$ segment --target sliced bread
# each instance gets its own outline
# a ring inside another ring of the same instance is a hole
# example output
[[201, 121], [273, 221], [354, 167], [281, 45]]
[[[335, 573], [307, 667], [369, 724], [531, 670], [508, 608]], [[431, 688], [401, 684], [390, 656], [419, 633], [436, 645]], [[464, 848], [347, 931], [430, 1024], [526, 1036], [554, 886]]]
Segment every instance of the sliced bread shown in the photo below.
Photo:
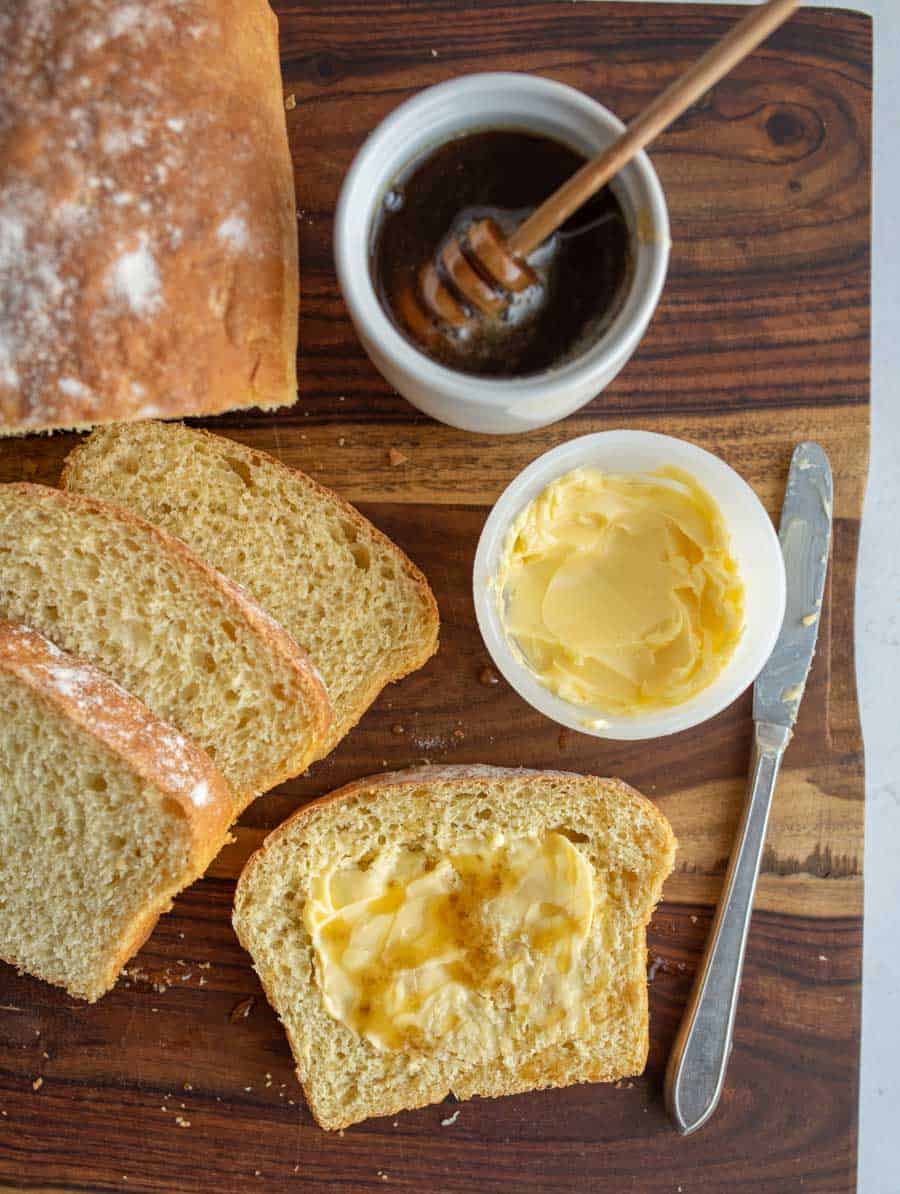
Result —
[[234, 927], [286, 1029], [310, 1109], [321, 1126], [331, 1129], [439, 1101], [451, 1090], [460, 1098], [503, 1095], [539, 1088], [612, 1080], [642, 1072], [649, 1047], [645, 929], [673, 863], [676, 843], [669, 824], [650, 802], [622, 782], [569, 774], [475, 767], [436, 767], [365, 778], [302, 808], [269, 836], [241, 874], [235, 897]]
[[0, 485], [0, 617], [33, 625], [63, 649], [91, 661], [209, 753], [234, 789], [237, 811], [257, 794], [306, 768], [331, 724], [328, 700], [318, 675], [296, 643], [240, 588], [193, 555], [183, 543], [128, 512], [95, 499], [30, 484]]
[[322, 754], [349, 732], [385, 685], [420, 667], [437, 649], [438, 609], [426, 579], [399, 548], [339, 496], [269, 456], [222, 437], [174, 424], [146, 422], [107, 428], [94, 433], [68, 457], [61, 483], [64, 487], [118, 503], [186, 542], [196, 553], [243, 586], [280, 622], [311, 656], [323, 678], [335, 711], [334, 726]]
[[176, 893], [201, 875], [226, 840], [233, 809], [229, 786], [206, 755], [93, 666], [66, 655], [35, 630], [2, 622], [0, 635], [0, 957], [21, 970], [61, 986], [74, 995], [94, 1002], [112, 986], [123, 965], [140, 947]]

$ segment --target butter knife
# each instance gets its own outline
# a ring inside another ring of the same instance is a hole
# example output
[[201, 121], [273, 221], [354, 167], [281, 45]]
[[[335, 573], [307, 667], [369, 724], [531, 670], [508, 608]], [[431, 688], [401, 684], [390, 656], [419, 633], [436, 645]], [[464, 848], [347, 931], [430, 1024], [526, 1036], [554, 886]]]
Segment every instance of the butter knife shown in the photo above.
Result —
[[753, 703], [754, 733], [747, 801], [705, 954], [669, 1059], [665, 1082], [666, 1107], [675, 1126], [683, 1136], [695, 1131], [708, 1121], [720, 1100], [730, 1053], [747, 938], [774, 788], [784, 752], [790, 741], [816, 645], [831, 539], [833, 487], [829, 460], [820, 446], [809, 442], [798, 445], [793, 455], [781, 517], [779, 536], [786, 568], [787, 600], [784, 621], [774, 650], [755, 683]]

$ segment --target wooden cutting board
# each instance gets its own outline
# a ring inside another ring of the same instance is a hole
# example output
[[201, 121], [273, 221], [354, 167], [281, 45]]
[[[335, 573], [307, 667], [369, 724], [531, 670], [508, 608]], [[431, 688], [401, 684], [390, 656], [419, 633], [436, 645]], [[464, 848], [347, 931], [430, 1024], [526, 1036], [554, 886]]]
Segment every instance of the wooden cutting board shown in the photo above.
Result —
[[[442, 650], [424, 670], [388, 691], [330, 759], [255, 804], [209, 876], [179, 899], [113, 992], [93, 1008], [0, 966], [0, 1189], [241, 1194], [249, 1190], [575, 1191], [845, 1191], [854, 1189], [862, 926], [863, 760], [852, 663], [854, 574], [868, 441], [871, 23], [862, 14], [805, 10], [659, 141], [652, 155], [669, 199], [675, 244], [663, 303], [638, 354], [608, 391], [568, 421], [530, 435], [488, 439], [454, 431], [421, 417], [381, 381], [356, 342], [337, 289], [331, 258], [332, 216], [340, 184], [355, 151], [379, 119], [421, 87], [476, 69], [536, 71], [580, 87], [628, 119], [735, 20], [738, 11], [700, 6], [427, 0], [283, 0], [280, 9], [285, 90], [296, 97], [288, 122], [297, 175], [303, 284], [301, 401], [277, 416], [234, 415], [209, 425], [301, 467], [356, 502], [423, 567], [434, 587], [442, 613]], [[235, 875], [260, 838], [298, 804], [357, 776], [422, 760], [558, 767], [623, 777], [653, 797], [673, 822], [682, 848], [650, 932], [651, 1058], [644, 1077], [624, 1083], [433, 1108], [329, 1135], [314, 1127], [293, 1077], [288, 1046], [228, 923]], [[585, 432], [626, 425], [680, 435], [720, 454], [746, 477], [776, 516], [794, 442], [814, 437], [831, 456], [836, 482], [834, 553], [816, 663], [777, 795], [753, 925], [728, 1085], [717, 1115], [699, 1135], [682, 1141], [668, 1126], [660, 1099], [665, 1060], [704, 942], [743, 796], [751, 732], [749, 693], [709, 725], [654, 743], [616, 744], [558, 731], [505, 687], [478, 681], [487, 659], [473, 619], [469, 573], [486, 510], [516, 472], [545, 449]], [[0, 443], [0, 479], [54, 482], [74, 435]]]

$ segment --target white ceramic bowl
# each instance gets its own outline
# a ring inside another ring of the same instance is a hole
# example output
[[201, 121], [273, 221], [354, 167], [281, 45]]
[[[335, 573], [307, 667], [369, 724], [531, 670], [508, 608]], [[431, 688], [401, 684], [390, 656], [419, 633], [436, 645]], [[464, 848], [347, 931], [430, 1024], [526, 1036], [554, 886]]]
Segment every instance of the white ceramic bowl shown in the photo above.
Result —
[[385, 195], [403, 170], [430, 149], [467, 130], [501, 127], [546, 133], [593, 157], [623, 131], [623, 124], [603, 106], [577, 90], [543, 77], [510, 73], [486, 73], [467, 76], [429, 88], [401, 105], [373, 132], [358, 153], [345, 180], [336, 212], [334, 242], [337, 273], [343, 295], [361, 342], [383, 376], [414, 405], [440, 421], [465, 430], [486, 433], [514, 433], [536, 428], [563, 418], [597, 395], [621, 370], [635, 350], [657, 306], [667, 270], [670, 241], [668, 214], [661, 186], [647, 156], [641, 152], [611, 184], [627, 217], [635, 259], [634, 279], [624, 306], [603, 337], [576, 359], [556, 369], [520, 379], [484, 379], [456, 372], [429, 359], [401, 334], [381, 306], [371, 278], [370, 255], [374, 224]]
[[[693, 727], [721, 712], [752, 684], [771, 653], [781, 627], [785, 608], [785, 571], [779, 541], [768, 514], [748, 484], [718, 457], [686, 441], [650, 432], [617, 430], [580, 437], [540, 456], [511, 482], [491, 511], [479, 541], [472, 578], [478, 625], [495, 665], [520, 696], [550, 719], [579, 732], [617, 740], [636, 740], [662, 736]], [[552, 481], [578, 467], [589, 465], [611, 472], [649, 472], [665, 466], [676, 466], [691, 474], [717, 502], [726, 523], [745, 588], [745, 626], [733, 656], [713, 683], [682, 705], [630, 717], [616, 716], [574, 705], [549, 692], [513, 651], [501, 621], [496, 591], [492, 585], [512, 522]], [[603, 728], [587, 728], [584, 722], [593, 717], [604, 718]]]

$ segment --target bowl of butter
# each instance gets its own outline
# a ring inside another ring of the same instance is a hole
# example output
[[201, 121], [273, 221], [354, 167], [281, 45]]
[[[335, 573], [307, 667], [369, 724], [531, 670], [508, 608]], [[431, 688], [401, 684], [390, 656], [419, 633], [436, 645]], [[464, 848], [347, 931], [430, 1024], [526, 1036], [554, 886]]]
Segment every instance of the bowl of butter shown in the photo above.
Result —
[[720, 713], [752, 684], [773, 649], [785, 612], [785, 578], [782, 552], [772, 522], [750, 486], [720, 458], [688, 442], [651, 432], [620, 430], [583, 436], [540, 456], [511, 482], [491, 511], [480, 538], [473, 575], [476, 612], [482, 636], [497, 668], [525, 701], [560, 724], [579, 732], [620, 740], [653, 738], [690, 728]]

